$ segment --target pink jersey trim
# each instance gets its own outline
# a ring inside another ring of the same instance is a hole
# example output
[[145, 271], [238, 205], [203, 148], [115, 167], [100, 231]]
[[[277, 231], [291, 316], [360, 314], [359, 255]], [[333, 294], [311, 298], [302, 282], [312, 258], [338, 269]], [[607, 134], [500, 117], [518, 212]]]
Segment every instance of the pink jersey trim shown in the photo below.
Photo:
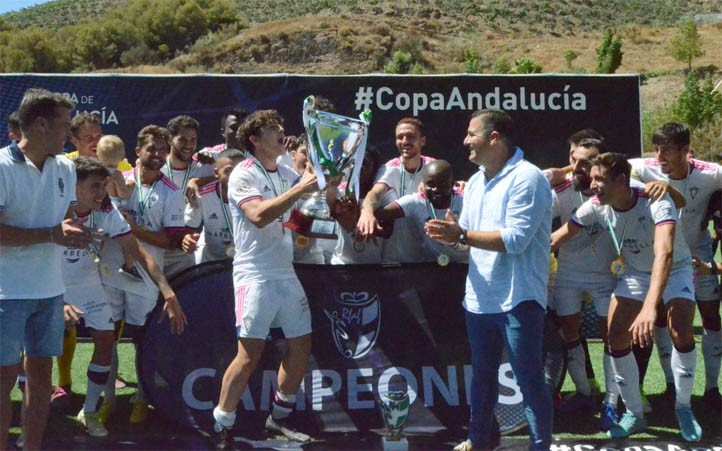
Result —
[[241, 200], [241, 201], [238, 202], [238, 208], [239, 208], [244, 204], [252, 200], [257, 199], [263, 199], [263, 197], [259, 195], [256, 195], [249, 197]]
[[205, 185], [200, 188], [200, 196], [205, 195], [216, 191], [218, 186], [220, 182], [219, 181], [215, 181]]
[[[390, 168], [395, 167], [400, 167], [401, 165], [401, 157], [397, 157], [389, 161], [384, 165]], [[435, 161], [435, 158], [422, 155], [421, 154], [420, 158], [422, 166], [430, 162]]]
[[245, 301], [245, 297], [246, 287], [240, 285], [236, 291], [235, 313], [236, 317], [236, 327], [240, 326], [242, 325], [243, 313]]
[[573, 186], [573, 179], [567, 179], [566, 181], [559, 185], [555, 187], [554, 186], [554, 191], [558, 193], [560, 193], [564, 191]]
[[713, 163], [706, 162], [701, 160], [689, 159], [690, 167], [690, 174], [694, 168], [695, 169], [705, 172], [704, 171], [716, 172], [719, 166]]
[[645, 158], [644, 160], [643, 158], [644, 165], [650, 167], [658, 167], [660, 166], [659, 161], [653, 158]]
[[175, 185], [175, 183], [162, 173], [160, 173], [160, 181], [167, 186], [173, 191], [178, 191], [179, 189], [180, 188]]

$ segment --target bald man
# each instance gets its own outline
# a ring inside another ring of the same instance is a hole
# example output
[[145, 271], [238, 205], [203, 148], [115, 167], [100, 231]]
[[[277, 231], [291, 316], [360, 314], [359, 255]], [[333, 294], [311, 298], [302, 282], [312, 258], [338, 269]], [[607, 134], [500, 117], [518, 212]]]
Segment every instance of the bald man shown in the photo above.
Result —
[[451, 211], [456, 217], [460, 214], [463, 204], [463, 196], [461, 192], [454, 189], [454, 177], [451, 165], [446, 160], [434, 160], [424, 166], [422, 178], [424, 188], [424, 192], [417, 192], [403, 196], [375, 213], [376, 217], [381, 220], [394, 220], [406, 217], [420, 235], [424, 237], [420, 242], [422, 259], [416, 261], [435, 261], [441, 266], [445, 266], [452, 262], [468, 262], [468, 247], [460, 244], [442, 244], [425, 236], [424, 227], [427, 221], [434, 219], [445, 218], [447, 211]]

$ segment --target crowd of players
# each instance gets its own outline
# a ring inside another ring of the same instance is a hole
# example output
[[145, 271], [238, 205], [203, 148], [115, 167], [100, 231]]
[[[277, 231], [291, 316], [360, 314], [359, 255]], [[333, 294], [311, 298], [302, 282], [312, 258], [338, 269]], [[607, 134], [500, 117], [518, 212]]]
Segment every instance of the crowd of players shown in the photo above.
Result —
[[[8, 122], [11, 144], [0, 151], [0, 284], [2, 356], [2, 413], [8, 412], [10, 387], [22, 365], [27, 373], [23, 439], [28, 449], [40, 448], [50, 394], [48, 357], [57, 356], [59, 379], [53, 398], [57, 404], [70, 395], [75, 326], [82, 318], [95, 346], [87, 372], [87, 396], [78, 418], [91, 436], [107, 436], [105, 424], [114, 412], [118, 365], [116, 343], [122, 326], [137, 345], [142, 340], [145, 321], [160, 295], [173, 332], [182, 333], [187, 321], [166, 278], [198, 263], [233, 258], [238, 353], [226, 372], [214, 416], [219, 447], [234, 447], [230, 435], [240, 397], [261, 355], [269, 327], [281, 325], [288, 343], [266, 429], [303, 443], [312, 439], [292, 426], [289, 418], [310, 354], [310, 314], [307, 300], [293, 270], [293, 263], [329, 264], [435, 262], [441, 266], [470, 260], [465, 232], [457, 239], [442, 239], [428, 231], [427, 221], [454, 223], [462, 215], [464, 183], [456, 181], [450, 164], [423, 154], [425, 127], [417, 118], [402, 118], [393, 130], [399, 156], [381, 165], [379, 153], [370, 145], [362, 164], [358, 197], [342, 179], [330, 179], [327, 200], [337, 225], [338, 241], [307, 238], [283, 227], [291, 211], [318, 189], [305, 136], [286, 136], [281, 115], [272, 110], [246, 111], [230, 108], [221, 119], [222, 144], [198, 150], [199, 122], [186, 115], [174, 117], [163, 127], [148, 124], [137, 135], [135, 167], [125, 161], [126, 145], [116, 136], [103, 136], [98, 117], [83, 113], [71, 119], [72, 103], [53, 92], [30, 90]], [[594, 389], [585, 370], [586, 355], [580, 335], [581, 309], [588, 296], [592, 299], [603, 330], [605, 393], [598, 426], [617, 439], [646, 429], [644, 397], [640, 389], [653, 341], [656, 345], [683, 439], [695, 443], [703, 435], [690, 406], [697, 357], [692, 325], [696, 303], [703, 321], [702, 351], [705, 365], [705, 402], [719, 415], [722, 405], [718, 387], [722, 349], [718, 265], [713, 259], [716, 245], [706, 228], [714, 210], [713, 194], [722, 189], [722, 171], [718, 165], [690, 158], [690, 132], [680, 124], [667, 124], [654, 135], [655, 158], [631, 159], [609, 152], [603, 136], [588, 128], [570, 136], [569, 168], [545, 170], [551, 186], [553, 215], [563, 223], [551, 236], [551, 248], [558, 251], [558, 270], [549, 290], [548, 306], [559, 323], [567, 345], [569, 373], [577, 393], [558, 407], [561, 414], [597, 412]], [[6, 307], [18, 299], [55, 299], [64, 290], [64, 330], [61, 351], [56, 318], [36, 319], [49, 333], [35, 337], [8, 326], [11, 322], [34, 321], [32, 311], [12, 315]], [[55, 268], [43, 281], [54, 288], [37, 293], [22, 286], [28, 274], [37, 274], [40, 261]], [[129, 421], [143, 422], [149, 411], [140, 383]], [[0, 449], [6, 445], [10, 418], [4, 414], [0, 434]], [[59, 158], [67, 138], [77, 149]], [[333, 111], [333, 105], [318, 97], [316, 108]], [[627, 409], [620, 419], [617, 406], [620, 397]], [[472, 449], [470, 440], [456, 448]], [[22, 204], [32, 201], [32, 214]], [[27, 353], [21, 365], [21, 348]]]

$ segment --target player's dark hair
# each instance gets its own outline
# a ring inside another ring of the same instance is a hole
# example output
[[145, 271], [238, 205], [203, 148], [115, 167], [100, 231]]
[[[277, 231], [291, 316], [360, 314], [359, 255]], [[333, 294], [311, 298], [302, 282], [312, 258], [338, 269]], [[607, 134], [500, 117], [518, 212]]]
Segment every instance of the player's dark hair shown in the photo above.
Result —
[[178, 135], [182, 129], [188, 128], [193, 129], [198, 132], [199, 128], [199, 124], [197, 120], [187, 115], [180, 115], [168, 120], [167, 128], [173, 138]]
[[656, 132], [654, 134], [652, 138], [652, 143], [655, 145], [666, 145], [670, 144], [675, 146], [678, 150], [690, 144], [690, 130], [685, 126], [679, 123], [671, 122], [665, 124]]
[[59, 93], [51, 92], [44, 89], [32, 88], [26, 90], [17, 111], [21, 129], [25, 129], [34, 123], [37, 118], [42, 117], [48, 120], [55, 119], [58, 115], [57, 108], [65, 108], [71, 110], [75, 107], [75, 103]]
[[90, 157], [78, 156], [74, 161], [76, 172], [78, 182], [84, 181], [91, 176], [96, 175], [106, 177], [110, 175], [108, 170], [104, 164], [97, 159]]
[[606, 168], [610, 177], [615, 178], [624, 173], [628, 186], [631, 173], [631, 166], [626, 155], [620, 153], [608, 152], [599, 155], [598, 157], [592, 160], [591, 164], [594, 166], [600, 166]]
[[567, 140], [570, 145], [575, 146], [579, 145], [582, 140], [589, 139], [593, 139], [597, 140], [604, 141], [604, 137], [600, 133], [595, 130], [591, 128], [586, 128], [573, 133]]

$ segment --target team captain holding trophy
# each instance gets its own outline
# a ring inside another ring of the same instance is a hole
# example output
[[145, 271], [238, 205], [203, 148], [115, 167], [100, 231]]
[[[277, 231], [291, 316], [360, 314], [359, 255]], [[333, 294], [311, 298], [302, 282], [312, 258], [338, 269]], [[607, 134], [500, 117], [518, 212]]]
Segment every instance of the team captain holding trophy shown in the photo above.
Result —
[[[352, 168], [349, 185], [356, 184], [361, 166], [354, 163], [362, 160], [369, 120], [357, 120], [314, 110], [312, 96], [304, 102], [304, 124], [307, 128], [312, 161], [299, 178], [291, 169], [277, 164], [277, 159], [285, 152], [283, 118], [274, 110], [259, 110], [248, 116], [238, 130], [238, 137], [250, 156], [234, 168], [228, 183], [228, 194], [232, 217], [234, 243], [236, 251], [233, 261], [236, 327], [238, 342], [237, 354], [224, 373], [219, 402], [213, 411], [216, 444], [219, 449], [235, 449], [231, 431], [235, 423], [237, 408], [250, 377], [262, 356], [271, 325], [282, 329], [286, 338], [288, 350], [278, 370], [278, 389], [274, 397], [272, 411], [265, 423], [266, 430], [283, 435], [291, 440], [303, 443], [311, 441], [311, 436], [297, 430], [289, 420], [296, 402], [296, 397], [308, 364], [311, 351], [311, 317], [308, 300], [294, 270], [292, 236], [287, 227], [299, 233], [331, 238], [335, 233], [328, 225], [330, 215], [315, 212], [329, 211], [316, 201], [326, 199], [321, 195], [311, 196], [308, 208], [303, 208], [290, 219], [288, 211], [306, 195], [327, 187], [329, 191], [336, 192], [343, 170]], [[325, 147], [319, 150], [319, 142]]]

